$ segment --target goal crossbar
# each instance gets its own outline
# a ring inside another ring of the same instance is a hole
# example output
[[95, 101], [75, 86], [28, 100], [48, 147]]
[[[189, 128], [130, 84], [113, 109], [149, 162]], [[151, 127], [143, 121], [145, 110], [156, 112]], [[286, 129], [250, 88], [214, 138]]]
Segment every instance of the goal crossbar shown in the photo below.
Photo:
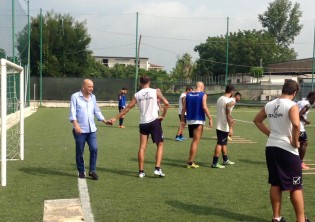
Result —
[[20, 118], [20, 155], [20, 159], [24, 161], [24, 94], [23, 96], [24, 90], [24, 71], [23, 67], [17, 65], [5, 59], [1, 59], [1, 186], [6, 186], [7, 160], [7, 66], [13, 68], [19, 72], [20, 84], [20, 96], [19, 100], [20, 114], [19, 112]]

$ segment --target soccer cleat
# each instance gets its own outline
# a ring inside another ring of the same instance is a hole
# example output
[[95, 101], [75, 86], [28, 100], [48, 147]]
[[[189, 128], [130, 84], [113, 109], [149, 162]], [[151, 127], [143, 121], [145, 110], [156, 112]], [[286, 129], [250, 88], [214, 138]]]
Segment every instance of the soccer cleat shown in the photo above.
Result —
[[219, 163], [215, 164], [212, 163], [211, 166], [213, 168], [217, 168], [222, 169], [226, 167], [220, 164]]
[[310, 221], [305, 215], [305, 222], [310, 222]]
[[305, 170], [310, 169], [310, 167], [303, 162], [301, 164], [302, 169]]
[[82, 179], [85, 179], [85, 172], [79, 172], [79, 173], [78, 177]]
[[98, 180], [98, 175], [94, 172], [89, 172], [89, 176], [92, 177], [93, 180]]
[[126, 127], [122, 125], [118, 127], [124, 129]]
[[198, 165], [194, 163], [190, 164], [192, 165], [188, 164], [186, 164], [188, 165], [185, 167], [190, 168], [194, 169], [199, 168], [199, 165]]
[[155, 170], [154, 173], [155, 176], [164, 177], [165, 177], [165, 174], [160, 170], [162, 169], [158, 170]]
[[182, 140], [186, 140], [186, 138], [182, 136], [178, 137]]
[[140, 177], [138, 178], [144, 178], [145, 177], [145, 173], [144, 172], [140, 172], [138, 176]]
[[281, 217], [281, 219], [280, 220], [274, 219], [276, 218], [272, 219], [272, 221], [270, 222], [285, 222], [287, 221], [283, 218], [285, 217]]
[[229, 160], [226, 161], [225, 162], [224, 160], [223, 165], [234, 165], [236, 163]]
[[184, 140], [179, 137], [177, 137], [176, 136], [175, 141], [182, 141]]
[[232, 137], [230, 136], [228, 136], [228, 141], [232, 141]]

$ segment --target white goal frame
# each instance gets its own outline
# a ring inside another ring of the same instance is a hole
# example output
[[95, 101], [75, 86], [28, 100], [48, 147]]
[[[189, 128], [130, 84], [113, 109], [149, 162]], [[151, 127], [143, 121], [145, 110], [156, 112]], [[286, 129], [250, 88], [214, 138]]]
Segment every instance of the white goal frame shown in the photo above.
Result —
[[17, 65], [5, 59], [1, 59], [1, 186], [6, 186], [7, 162], [7, 105], [7, 66], [11, 67], [18, 71], [20, 75], [20, 96], [19, 100], [20, 114], [19, 116], [20, 120], [20, 159], [24, 161], [24, 71], [23, 67]]

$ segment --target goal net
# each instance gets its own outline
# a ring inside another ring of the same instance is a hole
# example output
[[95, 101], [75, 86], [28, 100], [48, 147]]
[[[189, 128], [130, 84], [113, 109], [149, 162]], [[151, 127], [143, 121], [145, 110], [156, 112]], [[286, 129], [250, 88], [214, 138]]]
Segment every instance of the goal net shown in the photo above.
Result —
[[15, 64], [5, 59], [1, 59], [1, 64], [0, 95], [1, 125], [0, 123], [1, 141], [1, 185], [6, 187], [7, 160], [13, 160], [24, 159], [24, 71], [22, 67]]

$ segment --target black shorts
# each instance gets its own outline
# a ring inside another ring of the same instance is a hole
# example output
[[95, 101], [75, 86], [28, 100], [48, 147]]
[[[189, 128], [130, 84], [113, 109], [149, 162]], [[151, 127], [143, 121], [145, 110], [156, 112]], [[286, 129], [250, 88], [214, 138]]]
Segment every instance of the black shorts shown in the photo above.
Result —
[[227, 145], [228, 138], [229, 132], [226, 132], [216, 129], [217, 141], [217, 145]]
[[153, 142], [157, 144], [164, 141], [163, 138], [163, 133], [161, 124], [161, 120], [159, 119], [157, 119], [149, 123], [143, 124], [139, 124], [139, 129], [141, 134], [146, 135], [151, 135], [152, 139]]
[[[180, 122], [181, 120], [181, 114], [178, 114], [179, 118]], [[186, 114], [184, 117], [184, 121], [186, 124]]]
[[273, 186], [280, 186], [282, 191], [291, 191], [298, 190], [302, 189], [302, 174], [301, 161], [299, 155], [295, 155], [285, 150], [278, 147], [266, 147], [266, 152], [265, 152], [268, 170], [269, 175], [268, 179], [268, 183], [269, 183]]
[[120, 113], [124, 108], [124, 107], [119, 106], [118, 109]]
[[196, 129], [201, 125], [203, 124], [190, 124], [192, 125], [188, 125], [189, 134], [189, 138], [193, 138], [194, 132], [195, 128]]
[[299, 137], [299, 142], [304, 142], [308, 141], [307, 135], [306, 131], [301, 131]]

